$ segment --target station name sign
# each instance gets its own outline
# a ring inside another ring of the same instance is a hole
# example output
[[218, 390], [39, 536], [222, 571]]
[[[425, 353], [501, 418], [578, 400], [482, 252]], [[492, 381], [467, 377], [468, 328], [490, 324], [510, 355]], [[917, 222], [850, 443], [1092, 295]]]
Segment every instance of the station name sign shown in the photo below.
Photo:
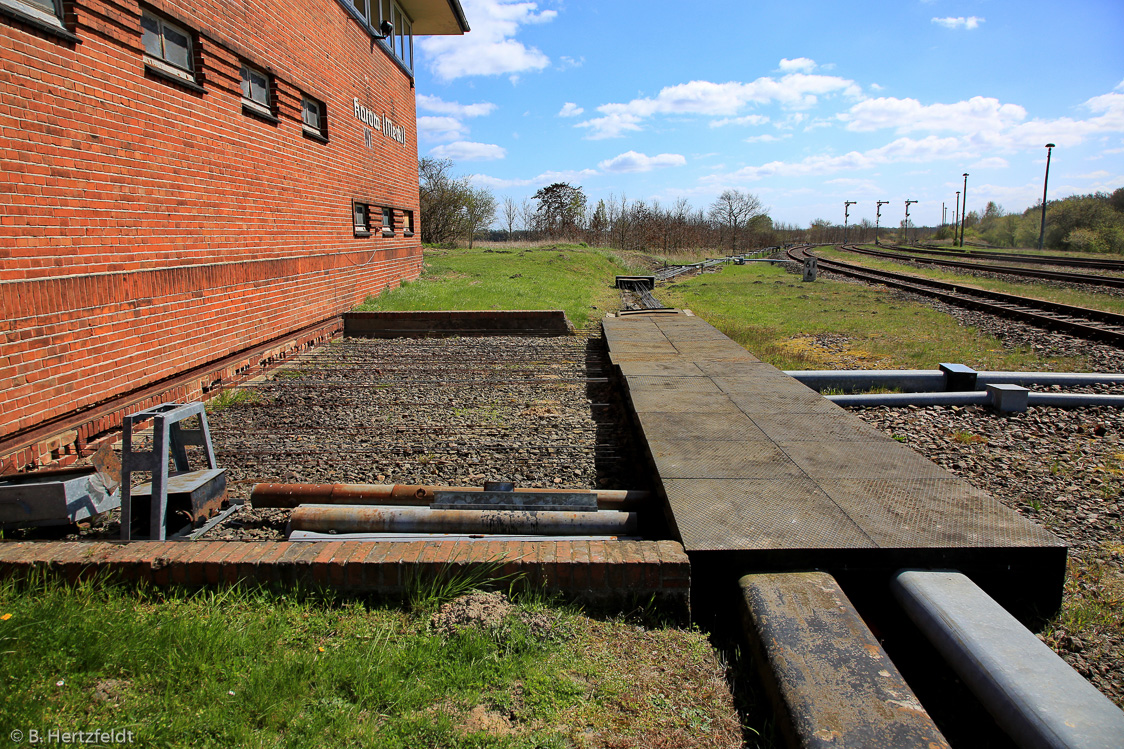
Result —
[[[401, 144], [405, 144], [405, 128], [395, 124], [386, 115], [380, 116], [361, 104], [357, 98], [353, 98], [353, 113], [358, 120], [372, 129], [381, 132], [384, 136]], [[370, 145], [368, 135], [368, 146]]]

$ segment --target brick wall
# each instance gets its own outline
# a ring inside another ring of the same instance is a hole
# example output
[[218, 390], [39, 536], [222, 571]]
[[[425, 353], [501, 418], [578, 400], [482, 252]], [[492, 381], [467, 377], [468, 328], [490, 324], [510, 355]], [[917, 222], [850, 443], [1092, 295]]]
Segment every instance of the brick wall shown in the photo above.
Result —
[[[74, 43], [2, 16], [0, 26], [0, 441], [43, 423], [331, 318], [373, 293], [420, 273], [420, 237], [353, 236], [352, 200], [419, 213], [413, 83], [336, 0], [279, 0], [270, 4], [235, 0], [153, 0], [148, 6], [195, 33], [195, 58], [201, 92], [145, 72], [138, 3], [128, 0], [76, 0], [67, 3], [68, 27], [81, 41]], [[239, 70], [244, 60], [272, 75], [275, 123], [243, 113]], [[375, 131], [368, 148], [352, 99], [405, 129], [405, 146]], [[326, 104], [327, 144], [303, 135], [301, 123], [302, 92]]]

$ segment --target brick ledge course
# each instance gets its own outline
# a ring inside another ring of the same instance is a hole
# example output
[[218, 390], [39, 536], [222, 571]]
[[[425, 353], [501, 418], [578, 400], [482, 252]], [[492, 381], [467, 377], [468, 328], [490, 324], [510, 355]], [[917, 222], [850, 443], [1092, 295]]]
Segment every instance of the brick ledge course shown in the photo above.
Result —
[[497, 576], [520, 576], [519, 587], [538, 587], [574, 602], [600, 609], [624, 609], [652, 601], [678, 620], [689, 618], [690, 563], [681, 545], [673, 541], [489, 541], [438, 540], [409, 542], [243, 542], [221, 541], [181, 542], [0, 542], [0, 577], [24, 577], [39, 571], [72, 582], [106, 572], [123, 580], [190, 587], [242, 584], [287, 588], [299, 586], [401, 599], [414, 583], [467, 572], [480, 565], [498, 564]]

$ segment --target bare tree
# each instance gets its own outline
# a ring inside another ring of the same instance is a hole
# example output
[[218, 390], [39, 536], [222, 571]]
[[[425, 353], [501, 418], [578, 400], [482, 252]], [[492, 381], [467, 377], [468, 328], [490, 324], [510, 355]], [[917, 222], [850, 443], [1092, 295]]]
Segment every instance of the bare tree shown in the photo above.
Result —
[[468, 240], [468, 248], [473, 248], [474, 239], [477, 232], [488, 227], [494, 222], [496, 215], [496, 200], [489, 190], [482, 188], [470, 188], [467, 193], [463, 213], [463, 230]]
[[508, 241], [512, 239], [515, 226], [520, 217], [520, 207], [511, 196], [506, 196], [503, 201], [500, 214], [502, 222], [505, 227]]
[[731, 253], [736, 253], [739, 234], [743, 232], [753, 219], [765, 214], [760, 201], [756, 196], [749, 193], [744, 193], [736, 189], [727, 189], [712, 203], [708, 214], [711, 220], [718, 224], [729, 239]]

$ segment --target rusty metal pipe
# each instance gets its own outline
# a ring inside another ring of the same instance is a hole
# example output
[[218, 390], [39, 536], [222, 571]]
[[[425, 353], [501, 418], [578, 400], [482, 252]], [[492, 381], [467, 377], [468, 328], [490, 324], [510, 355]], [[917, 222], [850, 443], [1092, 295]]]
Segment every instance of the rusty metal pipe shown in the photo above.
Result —
[[440, 510], [418, 507], [386, 506], [352, 506], [305, 504], [294, 509], [290, 519], [291, 530], [348, 533], [425, 533], [571, 535], [636, 535], [637, 517], [635, 513], [611, 511], [580, 512], [546, 511]]
[[[262, 484], [254, 484], [251, 495], [252, 506], [260, 508], [293, 508], [305, 504], [328, 504], [414, 506], [428, 506], [433, 500], [436, 492], [457, 491], [479, 491], [480, 487], [457, 487], [410, 485], [342, 484]], [[650, 492], [635, 490], [590, 490], [597, 498], [598, 508], [605, 510], [632, 510], [640, 508], [650, 499]], [[516, 488], [516, 492], [542, 493], [561, 491], [557, 488], [539, 489], [524, 489]]]

